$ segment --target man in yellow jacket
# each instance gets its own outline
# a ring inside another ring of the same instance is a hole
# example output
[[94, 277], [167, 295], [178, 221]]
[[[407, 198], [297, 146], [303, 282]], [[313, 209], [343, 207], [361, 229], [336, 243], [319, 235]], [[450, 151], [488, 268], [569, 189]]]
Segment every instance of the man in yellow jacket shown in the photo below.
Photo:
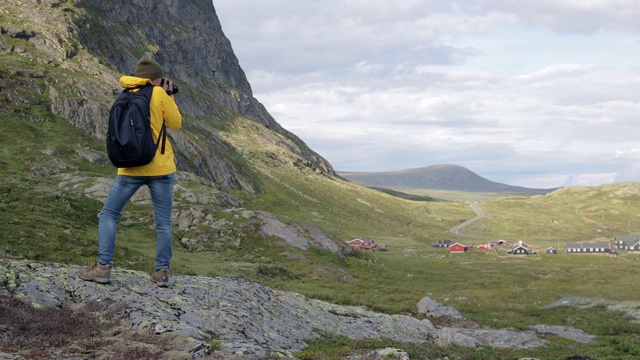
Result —
[[[109, 283], [115, 248], [116, 232], [116, 223], [125, 205], [142, 185], [148, 185], [152, 199], [157, 238], [157, 254], [151, 280], [161, 287], [168, 287], [170, 262], [172, 257], [172, 228], [171, 221], [173, 190], [176, 168], [173, 150], [169, 141], [167, 141], [164, 155], [159, 147], [152, 161], [146, 165], [128, 168], [118, 168], [116, 177], [111, 187], [102, 209], [99, 214], [99, 224], [98, 228], [99, 246], [97, 261], [91, 266], [80, 271], [80, 277], [85, 280], [100, 283]], [[132, 89], [148, 84], [154, 85], [150, 102], [151, 128], [156, 143], [164, 122], [170, 129], [178, 130], [182, 124], [181, 114], [171, 93], [173, 86], [171, 80], [165, 79], [162, 67], [152, 59], [145, 56], [137, 63], [135, 76], [121, 76], [120, 85], [126, 89]]]

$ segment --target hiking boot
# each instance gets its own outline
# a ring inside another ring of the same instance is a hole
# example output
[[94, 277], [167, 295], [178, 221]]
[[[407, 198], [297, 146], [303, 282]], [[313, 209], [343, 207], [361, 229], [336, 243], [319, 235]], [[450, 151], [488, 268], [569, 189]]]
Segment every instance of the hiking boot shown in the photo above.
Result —
[[97, 262], [91, 266], [80, 270], [79, 275], [81, 279], [88, 281], [93, 281], [97, 283], [104, 284], [110, 283], [111, 265], [102, 265]]
[[159, 269], [161, 270], [154, 271], [151, 277], [151, 281], [157, 284], [158, 287], [168, 287], [169, 283], [169, 270], [167, 269]]

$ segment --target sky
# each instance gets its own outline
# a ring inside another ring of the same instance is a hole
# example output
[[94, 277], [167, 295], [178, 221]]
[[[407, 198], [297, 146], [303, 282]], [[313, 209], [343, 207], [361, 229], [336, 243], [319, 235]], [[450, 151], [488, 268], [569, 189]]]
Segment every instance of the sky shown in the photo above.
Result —
[[492, 181], [534, 188], [552, 188], [572, 185], [591, 186], [624, 181], [640, 181], [640, 0], [400, 0], [213, 0], [218, 18], [251, 85], [255, 97], [283, 127], [299, 136], [304, 142], [330, 162], [337, 171], [383, 172], [417, 168], [440, 164], [458, 164]]

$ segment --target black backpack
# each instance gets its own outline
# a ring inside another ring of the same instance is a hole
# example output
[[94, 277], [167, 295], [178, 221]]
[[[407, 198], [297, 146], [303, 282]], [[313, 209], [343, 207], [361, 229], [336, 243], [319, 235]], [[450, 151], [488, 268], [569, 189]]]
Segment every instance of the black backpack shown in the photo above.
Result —
[[[165, 153], [166, 133], [166, 124], [163, 123], [157, 143], [153, 140], [150, 121], [150, 101], [154, 85], [146, 85], [132, 89], [126, 89], [118, 95], [111, 108], [109, 118], [107, 137], [107, 150], [108, 156], [113, 165], [119, 168], [125, 168], [141, 166], [149, 164], [154, 157], [162, 139], [161, 154]], [[131, 91], [140, 88], [137, 92]]]

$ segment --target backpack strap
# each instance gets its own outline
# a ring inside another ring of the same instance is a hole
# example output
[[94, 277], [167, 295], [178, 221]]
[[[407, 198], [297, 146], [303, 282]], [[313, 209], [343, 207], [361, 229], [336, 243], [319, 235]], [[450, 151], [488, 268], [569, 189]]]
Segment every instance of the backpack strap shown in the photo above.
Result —
[[[155, 144], [159, 146], [161, 146], [161, 154], [164, 155], [165, 151], [166, 142], [167, 132], [166, 128], [166, 124], [163, 120], [163, 122], [160, 133], [158, 138], [158, 142]], [[162, 141], [162, 144], [160, 145], [160, 141]]]
[[129, 90], [140, 89], [139, 92], [146, 97], [147, 100], [150, 104], [151, 96], [153, 91], [154, 85], [150, 84], [146, 84], [137, 87], [128, 89]]
[[[146, 98], [150, 105], [151, 96], [153, 91], [154, 85], [150, 84], [146, 84], [135, 87], [124, 89], [123, 92], [131, 92], [132, 90], [139, 89], [139, 93], [146, 97]], [[164, 155], [165, 153], [167, 133], [166, 124], [163, 120], [163, 122], [156, 144], [157, 146], [161, 147], [161, 154]]]
[[132, 92], [133, 90], [144, 89], [147, 87], [151, 87], [152, 89], [153, 85], [151, 84], [142, 84], [144, 85], [140, 85], [133, 87], [129, 88], [125, 88], [121, 91], [124, 93], [128, 92]]

